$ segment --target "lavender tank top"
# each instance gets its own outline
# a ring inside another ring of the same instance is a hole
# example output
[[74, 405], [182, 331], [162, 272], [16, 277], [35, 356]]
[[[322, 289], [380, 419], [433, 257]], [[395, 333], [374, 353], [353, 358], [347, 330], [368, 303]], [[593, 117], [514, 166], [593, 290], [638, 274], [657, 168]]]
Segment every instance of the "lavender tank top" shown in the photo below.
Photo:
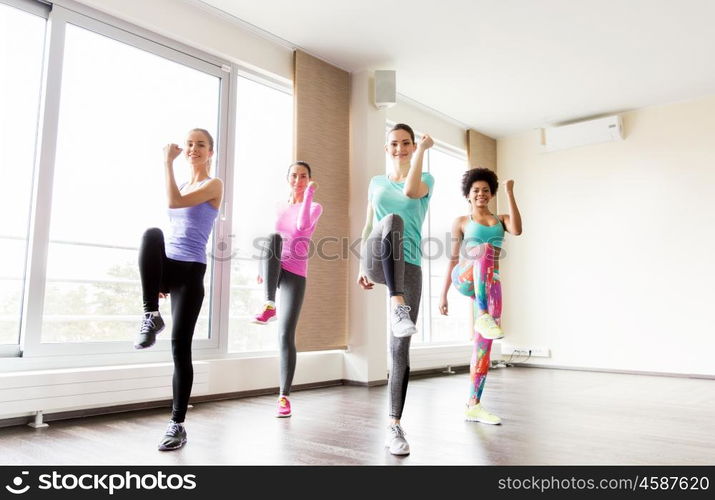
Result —
[[206, 263], [206, 247], [213, 224], [218, 214], [217, 210], [208, 201], [194, 206], [168, 210], [170, 222], [170, 231], [166, 241], [166, 253], [167, 257], [178, 261]]

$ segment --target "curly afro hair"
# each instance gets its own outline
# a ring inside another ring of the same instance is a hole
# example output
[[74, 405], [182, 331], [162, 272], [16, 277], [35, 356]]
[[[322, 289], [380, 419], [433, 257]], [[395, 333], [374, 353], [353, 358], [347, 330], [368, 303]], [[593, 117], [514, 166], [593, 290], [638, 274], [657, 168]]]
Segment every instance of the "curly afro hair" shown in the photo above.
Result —
[[480, 181], [484, 181], [488, 183], [492, 195], [495, 195], [499, 185], [497, 175], [491, 170], [487, 168], [474, 168], [465, 172], [462, 178], [462, 191], [465, 198], [469, 196], [469, 193], [474, 182]]

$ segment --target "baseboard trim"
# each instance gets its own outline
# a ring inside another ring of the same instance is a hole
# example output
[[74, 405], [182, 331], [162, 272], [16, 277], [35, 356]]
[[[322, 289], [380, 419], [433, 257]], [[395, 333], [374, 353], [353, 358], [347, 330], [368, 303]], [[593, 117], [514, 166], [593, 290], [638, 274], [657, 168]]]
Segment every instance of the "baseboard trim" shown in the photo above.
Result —
[[[205, 395], [190, 398], [191, 402], [199, 403], [215, 401], [227, 400], [269, 395], [278, 395], [280, 388], [277, 386], [259, 389], [217, 394]], [[291, 387], [291, 392], [331, 387], [344, 385], [343, 380], [339, 379], [303, 384], [296, 384]]]
[[423, 378], [441, 376], [447, 376], [456, 374], [469, 372], [471, 366], [467, 365], [457, 365], [459, 366], [450, 365], [449, 367], [445, 367], [412, 371], [410, 373], [410, 379], [415, 378]]
[[[161, 408], [171, 408], [172, 400], [168, 399], [166, 400], [161, 400], [138, 403], [126, 404], [110, 406], [67, 411], [48, 413], [43, 413], [43, 421], [48, 422], [81, 418], [143, 410]], [[33, 421], [34, 416], [16, 417], [4, 419], [0, 419], [0, 428], [27, 424]]]
[[342, 385], [348, 386], [363, 387], [375, 387], [385, 385], [388, 383], [388, 379], [383, 379], [370, 381], [366, 382], [344, 379], [342, 381]]
[[[0, 428], [17, 426], [24, 425], [28, 424], [32, 419], [29, 417], [14, 417], [12, 418], [0, 419]], [[47, 417], [43, 419], [47, 422]]]

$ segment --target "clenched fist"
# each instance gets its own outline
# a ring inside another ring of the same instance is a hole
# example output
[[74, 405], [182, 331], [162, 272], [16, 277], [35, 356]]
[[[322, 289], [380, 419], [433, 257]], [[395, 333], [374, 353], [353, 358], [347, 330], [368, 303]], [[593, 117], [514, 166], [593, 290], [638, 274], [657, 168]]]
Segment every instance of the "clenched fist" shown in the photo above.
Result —
[[181, 154], [182, 150], [177, 144], [171, 143], [163, 147], [165, 162], [171, 163]]

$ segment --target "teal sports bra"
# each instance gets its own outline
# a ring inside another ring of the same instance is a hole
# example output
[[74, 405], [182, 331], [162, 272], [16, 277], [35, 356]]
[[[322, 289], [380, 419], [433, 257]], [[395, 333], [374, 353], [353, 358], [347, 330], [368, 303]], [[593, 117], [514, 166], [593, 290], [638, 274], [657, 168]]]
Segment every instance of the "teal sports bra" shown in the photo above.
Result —
[[474, 222], [470, 213], [469, 221], [464, 230], [464, 237], [465, 247], [468, 249], [485, 243], [489, 243], [495, 247], [501, 248], [503, 244], [503, 240], [505, 232], [502, 221], [492, 214], [492, 215], [498, 222], [496, 225], [488, 226]]

